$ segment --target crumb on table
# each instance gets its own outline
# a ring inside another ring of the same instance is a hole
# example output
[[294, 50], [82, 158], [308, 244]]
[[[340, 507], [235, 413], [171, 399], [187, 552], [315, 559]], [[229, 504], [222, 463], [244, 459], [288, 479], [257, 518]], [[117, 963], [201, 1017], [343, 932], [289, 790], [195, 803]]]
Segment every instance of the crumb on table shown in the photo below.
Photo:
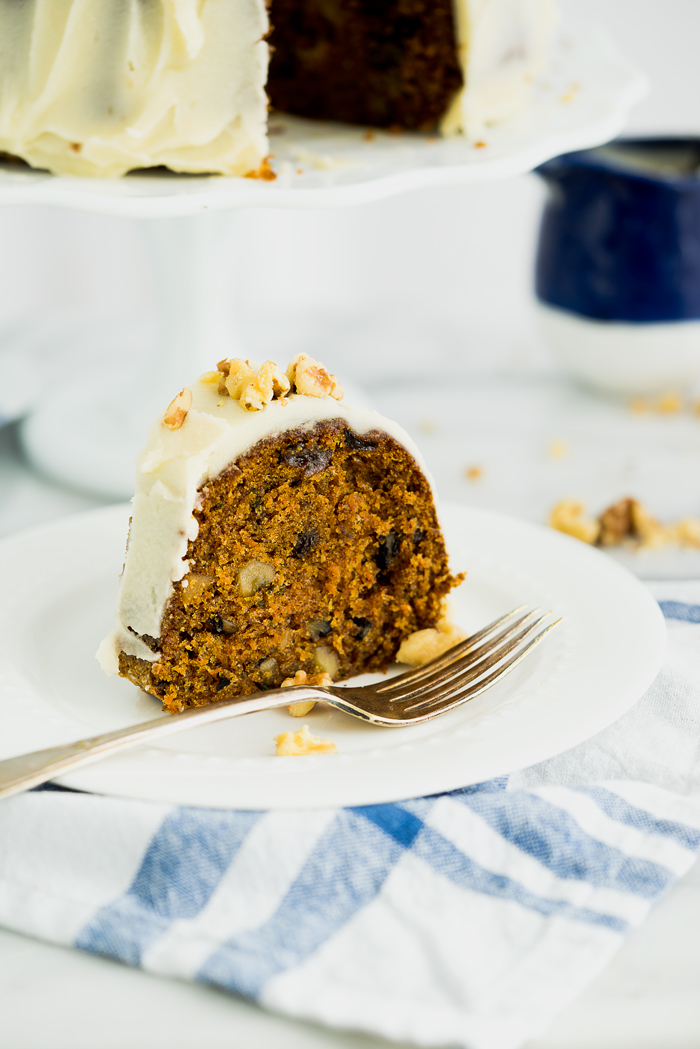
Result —
[[628, 403], [628, 409], [635, 414], [655, 413], [660, 414], [678, 414], [685, 410], [686, 405], [683, 395], [677, 391], [669, 390], [654, 397], [646, 398], [641, 396], [633, 397]]
[[475, 481], [481, 479], [483, 475], [483, 470], [480, 466], [474, 465], [465, 470], [465, 478], [471, 481]]
[[625, 546], [636, 551], [658, 549], [671, 546], [700, 548], [700, 518], [684, 517], [675, 522], [664, 524], [658, 521], [638, 499], [626, 497], [607, 507], [595, 520], [586, 516], [584, 504], [574, 500], [565, 500], [555, 506], [551, 512], [549, 520], [550, 526], [585, 542], [605, 547]]
[[567, 442], [559, 439], [552, 439], [547, 446], [547, 453], [549, 458], [558, 460], [566, 458], [568, 455], [570, 450]]
[[562, 501], [553, 508], [550, 514], [549, 521], [550, 527], [590, 544], [597, 542], [600, 529], [599, 523], [585, 515], [585, 507], [583, 503], [572, 499]]

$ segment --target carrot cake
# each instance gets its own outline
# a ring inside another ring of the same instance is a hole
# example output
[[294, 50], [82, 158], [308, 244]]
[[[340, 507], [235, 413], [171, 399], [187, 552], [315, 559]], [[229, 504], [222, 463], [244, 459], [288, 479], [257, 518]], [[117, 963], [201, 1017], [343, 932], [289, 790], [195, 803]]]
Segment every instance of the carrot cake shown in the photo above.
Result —
[[284, 372], [270, 361], [260, 366], [239, 360], [224, 361], [179, 394], [152, 427], [146, 448], [140, 455], [126, 559], [120, 585], [115, 628], [97, 654], [107, 673], [119, 674], [160, 699], [169, 712], [279, 685], [295, 676], [327, 674], [335, 681], [388, 666], [407, 636], [440, 624], [445, 595], [462, 579], [451, 574], [429, 480], [417, 448], [400, 426], [372, 411], [346, 405], [338, 381], [311, 358], [299, 354]]
[[487, 125], [504, 119], [528, 104], [533, 76], [544, 67], [555, 22], [554, 0], [271, 0], [269, 13], [266, 0], [146, 0], [128, 3], [91, 0], [0, 0], [0, 152], [62, 175], [118, 176], [135, 169], [164, 165], [177, 172], [269, 176], [268, 103], [288, 113], [394, 129], [434, 129], [479, 139]]

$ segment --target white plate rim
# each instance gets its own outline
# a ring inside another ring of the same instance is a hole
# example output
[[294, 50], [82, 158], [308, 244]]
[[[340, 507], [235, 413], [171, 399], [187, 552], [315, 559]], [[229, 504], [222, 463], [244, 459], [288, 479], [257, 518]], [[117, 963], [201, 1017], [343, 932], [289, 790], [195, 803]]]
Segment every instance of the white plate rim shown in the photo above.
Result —
[[[259, 809], [371, 804], [439, 793], [510, 773], [563, 751], [598, 733], [629, 710], [655, 678], [665, 653], [666, 627], [658, 605], [641, 581], [603, 553], [548, 528], [491, 511], [449, 504], [440, 510], [455, 568], [470, 543], [473, 580], [503, 581], [525, 600], [549, 601], [564, 621], [543, 649], [545, 663], [498, 708], [424, 738], [394, 745], [380, 736], [407, 731], [377, 729], [377, 745], [368, 750], [329, 757], [232, 759], [148, 748], [130, 751], [62, 777], [58, 782], [74, 788], [124, 797], [205, 807]], [[125, 527], [129, 507], [113, 506], [59, 520], [0, 542], [0, 571], [9, 584], [0, 596], [0, 634], [6, 635], [21, 601], [17, 580], [42, 584], [52, 573], [67, 572], [72, 584], [88, 583], [95, 571], [94, 563], [82, 580], [76, 567], [91, 555], [99, 565], [105, 536]], [[5, 724], [4, 756], [75, 739], [51, 696], [38, 694], [10, 644], [0, 643], [0, 706]], [[110, 557], [116, 575], [112, 537]], [[62, 551], [64, 561], [56, 562], [56, 550]], [[95, 734], [89, 725], [83, 735]]]

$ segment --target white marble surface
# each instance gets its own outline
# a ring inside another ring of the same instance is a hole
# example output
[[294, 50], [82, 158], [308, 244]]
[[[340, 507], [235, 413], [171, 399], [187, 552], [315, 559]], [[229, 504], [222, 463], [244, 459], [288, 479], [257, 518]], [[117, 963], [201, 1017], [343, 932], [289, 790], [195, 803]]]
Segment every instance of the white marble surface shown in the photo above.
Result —
[[[376, 384], [369, 395], [380, 409], [399, 418], [422, 445], [443, 498], [493, 507], [541, 521], [554, 501], [565, 495], [579, 495], [594, 509], [623, 494], [641, 495], [661, 518], [700, 511], [700, 490], [689, 482], [700, 455], [700, 418], [690, 413], [636, 416], [622, 403], [598, 400], [551, 373], [539, 376], [517, 373], [456, 378], [445, 372], [419, 382]], [[192, 1045], [270, 1049], [380, 1049], [388, 1043], [349, 1033], [336, 1033], [278, 1018], [212, 989], [160, 979], [111, 961], [52, 946], [0, 929], [0, 1049], [191, 1049]], [[529, 1049], [692, 1049], [700, 1044], [700, 1010], [697, 1005], [700, 968], [700, 867], [698, 863], [629, 939], [613, 962]], [[98, 504], [96, 500], [61, 488], [33, 474], [21, 459], [13, 427], [0, 430], [0, 535]], [[630, 560], [632, 567], [645, 576], [700, 576], [700, 554], [665, 554]], [[476, 464], [484, 471], [479, 481], [468, 481], [464, 470]], [[551, 457], [551, 442], [565, 444], [568, 452], [561, 458]]]

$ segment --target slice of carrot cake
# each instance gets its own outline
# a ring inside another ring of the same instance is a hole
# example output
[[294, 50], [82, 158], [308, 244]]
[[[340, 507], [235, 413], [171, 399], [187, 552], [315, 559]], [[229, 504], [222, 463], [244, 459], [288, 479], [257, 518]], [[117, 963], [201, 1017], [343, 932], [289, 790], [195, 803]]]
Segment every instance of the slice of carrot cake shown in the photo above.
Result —
[[346, 405], [336, 378], [309, 357], [300, 354], [283, 373], [275, 364], [228, 360], [184, 390], [155, 423], [139, 460], [126, 560], [120, 584], [115, 629], [104, 641], [97, 656], [107, 673], [119, 674], [155, 696], [172, 712], [282, 684], [299, 672], [340, 680], [367, 671], [380, 671], [393, 661], [403, 638], [439, 623], [445, 594], [463, 578], [451, 575], [429, 481], [419, 452], [400, 426], [372, 411]]

